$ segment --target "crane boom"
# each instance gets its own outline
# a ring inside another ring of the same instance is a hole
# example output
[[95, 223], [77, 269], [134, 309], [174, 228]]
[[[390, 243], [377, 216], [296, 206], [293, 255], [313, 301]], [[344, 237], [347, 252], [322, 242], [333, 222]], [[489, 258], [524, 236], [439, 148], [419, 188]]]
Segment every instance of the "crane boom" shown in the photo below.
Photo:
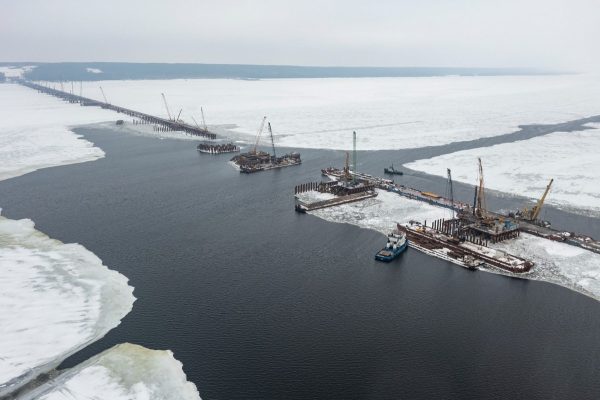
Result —
[[166, 109], [169, 120], [172, 120], [172, 117], [167, 103], [166, 98], [164, 93], [161, 93], [162, 98]]
[[452, 218], [453, 219], [455, 218], [454, 199], [453, 188], [453, 184], [452, 180], [451, 171], [448, 167], [447, 169], [447, 173], [448, 183], [449, 194], [451, 202]]
[[200, 129], [201, 129], [198, 123], [192, 115], [191, 117], [193, 121], [199, 130]]
[[256, 155], [257, 149], [257, 147], [260, 140], [260, 138], [264, 129], [265, 123], [267, 118], [265, 115], [262, 120], [261, 124], [258, 130], [253, 151]]
[[274, 141], [273, 133], [272, 131], [270, 121], [268, 124], [268, 128], [270, 135], [272, 147], [273, 152], [273, 156], [274, 162], [276, 159], [276, 155]]
[[105, 95], [103, 88], [101, 86], [99, 87], [103, 97], [106, 104], [109, 104]]
[[542, 196], [534, 207], [532, 211], [531, 219], [534, 221], [538, 219], [546, 197], [550, 189], [553, 182], [552, 178], [547, 186], [545, 191]]
[[478, 158], [479, 171], [479, 175], [478, 182], [479, 183], [477, 197], [477, 202], [478, 216], [483, 219], [486, 215], [486, 209], [485, 194], [484, 185], [483, 168], [481, 158]]
[[203, 109], [201, 106], [201, 113], [203, 125], [204, 130], [207, 131], [208, 131], [206, 123], [204, 114]]
[[177, 123], [180, 119], [180, 117], [182, 110], [181, 108], [176, 119], [176, 121]]

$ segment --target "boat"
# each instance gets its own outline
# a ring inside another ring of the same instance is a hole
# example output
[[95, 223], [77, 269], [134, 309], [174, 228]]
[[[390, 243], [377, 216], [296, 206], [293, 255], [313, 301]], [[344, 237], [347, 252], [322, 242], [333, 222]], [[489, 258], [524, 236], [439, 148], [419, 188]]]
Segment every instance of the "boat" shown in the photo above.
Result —
[[397, 175], [403, 175], [403, 172], [394, 168], [393, 164], [389, 167], [384, 168], [384, 173], [388, 174]]
[[399, 231], [394, 231], [388, 235], [388, 240], [385, 247], [375, 254], [375, 259], [379, 261], [388, 262], [392, 261], [405, 251], [408, 246], [408, 241], [405, 234]]

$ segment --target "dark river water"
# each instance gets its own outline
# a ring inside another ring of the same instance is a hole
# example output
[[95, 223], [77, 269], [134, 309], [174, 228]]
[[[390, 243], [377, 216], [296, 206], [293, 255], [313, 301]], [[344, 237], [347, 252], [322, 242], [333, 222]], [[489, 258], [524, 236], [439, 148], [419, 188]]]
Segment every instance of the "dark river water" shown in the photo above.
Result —
[[[204, 400], [261, 399], [600, 399], [600, 304], [590, 298], [555, 285], [469, 271], [410, 249], [397, 261], [387, 265], [374, 262], [373, 255], [386, 241], [380, 233], [345, 224], [332, 223], [293, 212], [293, 186], [320, 178], [319, 168], [343, 163], [343, 152], [302, 150], [302, 166], [242, 176], [226, 162], [230, 157], [198, 154], [193, 142], [144, 138], [93, 128], [78, 130], [106, 152], [106, 158], [93, 162], [45, 169], [0, 183], [0, 203], [6, 218], [33, 218], [38, 229], [63, 242], [79, 242], [100, 257], [107, 266], [129, 277], [137, 298], [132, 312], [102, 340], [75, 355], [64, 364], [69, 367], [119, 342], [131, 342], [157, 349], [171, 349], [183, 365], [188, 378], [196, 384]], [[380, 174], [384, 165], [418, 158], [419, 150], [399, 152], [367, 152], [359, 155], [362, 170]], [[578, 230], [597, 231], [598, 221], [549, 209], [548, 214]], [[398, 178], [408, 184], [444, 193], [444, 180], [416, 174]], [[519, 199], [492, 197], [488, 202], [497, 207], [519, 206]], [[468, 201], [473, 189], [457, 184], [458, 197]]]

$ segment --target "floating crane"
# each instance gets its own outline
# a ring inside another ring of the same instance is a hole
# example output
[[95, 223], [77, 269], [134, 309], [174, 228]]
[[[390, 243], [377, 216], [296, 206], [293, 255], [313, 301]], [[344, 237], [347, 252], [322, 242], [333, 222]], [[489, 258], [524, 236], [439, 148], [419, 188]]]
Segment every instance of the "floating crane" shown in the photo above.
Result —
[[176, 119], [176, 122], [179, 122], [180, 120], [180, 118], [182, 110], [181, 108]]
[[109, 102], [108, 102], [102, 87], [101, 86], [99, 87], [103, 97], [106, 104], [109, 104]]
[[265, 115], [262, 120], [261, 124], [258, 130], [255, 142], [252, 153], [256, 154], [257, 152], [257, 147], [260, 140], [260, 138], [264, 129], [265, 123], [267, 118]]
[[349, 157], [349, 152], [346, 152], [346, 157], [345, 162], [344, 173], [345, 181], [346, 183], [350, 180], [350, 176]]
[[167, 103], [166, 98], [164, 93], [161, 93], [162, 98], [166, 109], [169, 120], [173, 120]]
[[357, 132], [353, 131], [353, 184], [356, 184], [357, 165], [357, 161], [356, 144], [356, 133]]
[[554, 179], [551, 179], [544, 192], [542, 196], [530, 210], [526, 207], [521, 211], [521, 215], [523, 219], [532, 222], [538, 220], [540, 214], [546, 198], [551, 188]]
[[270, 121], [268, 124], [268, 128], [270, 135], [272, 147], [273, 153], [273, 162], [276, 162], [276, 155], [274, 141], [273, 133], [272, 131]]

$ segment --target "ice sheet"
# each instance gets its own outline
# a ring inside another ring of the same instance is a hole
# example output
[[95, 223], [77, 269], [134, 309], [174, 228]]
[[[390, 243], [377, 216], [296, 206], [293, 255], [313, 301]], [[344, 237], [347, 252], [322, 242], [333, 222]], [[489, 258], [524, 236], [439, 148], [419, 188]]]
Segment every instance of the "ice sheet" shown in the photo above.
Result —
[[527, 278], [546, 281], [558, 284], [583, 293], [600, 300], [600, 255], [581, 248], [527, 234], [521, 234], [520, 238], [490, 245], [496, 249], [500, 249], [510, 253], [519, 255], [524, 258], [532, 260], [535, 264], [532, 274]]
[[367, 150], [413, 148], [493, 136], [513, 132], [521, 124], [562, 122], [587, 116], [600, 114], [600, 80], [598, 76], [584, 75], [553, 75], [555, 76], [447, 77], [361, 78], [247, 80], [199, 79], [84, 82], [83, 95], [101, 100], [100, 85], [110, 102], [157, 115], [167, 116], [161, 93], [165, 93], [172, 114], [182, 109], [182, 118], [190, 123], [192, 116], [200, 122], [200, 106], [204, 107], [207, 123], [216, 125], [238, 124], [237, 130], [251, 140], [255, 135], [263, 115], [268, 116], [272, 124], [277, 144], [281, 146], [312, 148], [348, 149], [352, 147], [351, 130], [358, 130], [358, 149]]
[[295, 196], [301, 201], [307, 203], [311, 203], [319, 201], [331, 199], [335, 197], [336, 196], [330, 193], [323, 193], [316, 191], [306, 191], [308, 192], [304, 192], [297, 195]]
[[0, 84], [0, 161], [0, 180], [21, 175], [42, 168], [94, 160], [104, 156], [104, 152], [89, 142], [80, 138], [69, 130], [68, 126], [116, 119], [116, 113], [94, 107], [82, 107], [64, 102], [58, 99], [15, 84]]
[[199, 400], [200, 396], [194, 384], [187, 381], [180, 362], [175, 359], [170, 351], [163, 351], [151, 350], [139, 346], [126, 343], [114, 347], [75, 367], [23, 397], [19, 400], [33, 399], [46, 400], [85, 400], [89, 399], [102, 400], [148, 400], [153, 399], [170, 400]]
[[357, 202], [316, 210], [309, 213], [331, 222], [348, 223], [380, 232], [386, 235], [396, 228], [396, 223], [406, 223], [411, 220], [424, 221], [431, 221], [442, 218], [451, 218], [451, 211], [447, 209], [433, 206], [426, 203], [406, 198], [396, 194], [385, 191], [378, 191], [378, 196]]
[[[452, 153], [430, 159], [421, 160], [404, 165], [409, 168], [435, 175], [446, 176], [446, 168], [451, 168], [453, 180], [475, 184], [477, 177], [477, 157], [481, 157], [483, 162], [486, 187], [504, 192], [536, 199], [542, 195], [550, 179], [554, 177], [554, 182], [546, 202], [555, 206], [578, 210], [595, 215], [600, 215], [600, 158], [596, 150], [600, 148], [600, 129], [593, 129], [579, 132], [559, 132], [526, 140]], [[588, 125], [597, 128], [600, 125]]]
[[129, 312], [135, 299], [132, 294], [133, 288], [127, 285], [127, 278], [103, 265], [100, 259], [79, 244], [66, 244], [53, 239], [34, 229], [34, 223], [29, 220], [12, 220], [0, 217], [0, 396], [38, 375], [53, 368], [69, 355], [102, 337], [110, 330], [118, 325], [123, 317]]

